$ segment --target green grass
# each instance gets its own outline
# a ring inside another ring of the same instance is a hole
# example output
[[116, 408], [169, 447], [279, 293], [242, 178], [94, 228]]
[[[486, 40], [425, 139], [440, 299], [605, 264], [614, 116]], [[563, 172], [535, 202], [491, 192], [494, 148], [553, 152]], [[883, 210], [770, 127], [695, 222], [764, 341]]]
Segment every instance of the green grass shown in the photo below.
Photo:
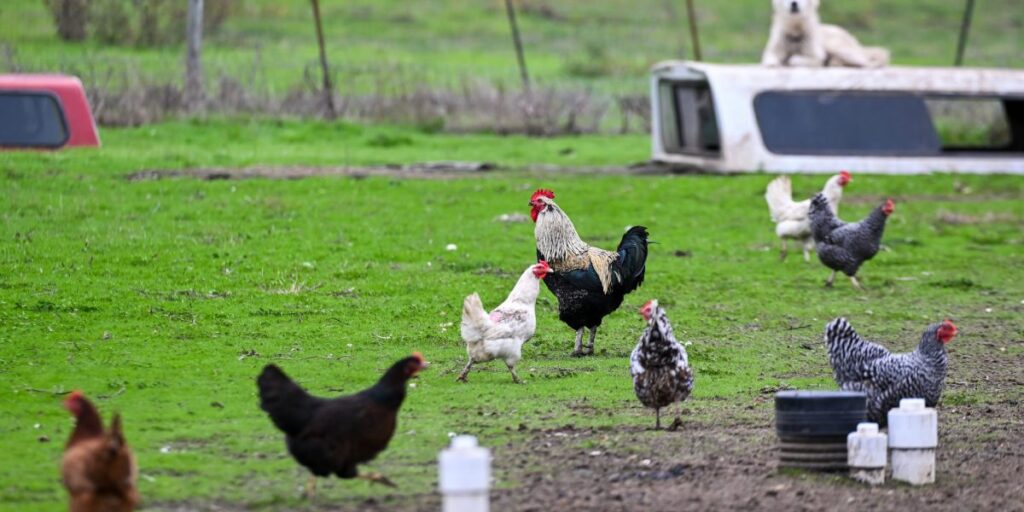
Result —
[[[688, 342], [698, 386], [686, 406], [699, 418], [710, 418], [775, 386], [831, 387], [819, 329], [831, 318], [844, 314], [866, 335], [908, 350], [926, 324], [951, 316], [961, 329], [958, 351], [989, 337], [1016, 340], [1024, 329], [1019, 307], [1024, 297], [1022, 238], [1024, 179], [1008, 176], [854, 177], [841, 213], [850, 220], [865, 215], [882, 194], [898, 197], [884, 240], [890, 248], [862, 268], [866, 293], [855, 293], [844, 280], [832, 291], [821, 287], [827, 270], [792, 257], [780, 264], [762, 196], [767, 177], [654, 177], [543, 175], [512, 171], [450, 181], [330, 178], [204, 182], [188, 179], [129, 182], [122, 175], [139, 169], [268, 164], [362, 165], [444, 159], [484, 159], [511, 166], [558, 161], [557, 149], [574, 146], [577, 163], [612, 166], [642, 159], [647, 153], [645, 137], [528, 139], [424, 134], [413, 129], [321, 124], [196, 122], [104, 131], [104, 149], [45, 153], [0, 153], [0, 434], [0, 509], [56, 510], [64, 500], [56, 468], [72, 422], [60, 406], [61, 392], [79, 388], [97, 400], [105, 416], [120, 409], [142, 470], [141, 491], [148, 503], [179, 501], [243, 503], [254, 508], [295, 509], [305, 474], [285, 454], [281, 437], [258, 407], [254, 378], [264, 364], [276, 362], [316, 394], [349, 393], [371, 384], [392, 361], [419, 349], [434, 363], [409, 394], [392, 447], [371, 466], [402, 483], [401, 493], [429, 493], [435, 477], [434, 457], [452, 431], [475, 433], [488, 447], [525, 441], [517, 426], [648, 425], [653, 419], [634, 399], [626, 359], [642, 327], [635, 308], [653, 296], [667, 307], [680, 338]], [[528, 194], [538, 186], [552, 187], [584, 239], [605, 248], [614, 246], [626, 225], [648, 225], [653, 238], [647, 281], [600, 330], [596, 358], [570, 359], [572, 332], [557, 320], [555, 299], [545, 290], [538, 302], [538, 334], [525, 348], [520, 373], [529, 383], [515, 387], [501, 365], [485, 365], [463, 386], [453, 382], [466, 357], [458, 333], [461, 299], [476, 290], [489, 307], [504, 299], [518, 273], [534, 260], [532, 225], [493, 222], [499, 213], [524, 212]], [[344, 503], [389, 492], [360, 482], [333, 482], [321, 486], [321, 503]], [[794, 177], [796, 193], [807, 196], [820, 186], [821, 177]], [[942, 211], [987, 220], [973, 224], [943, 223]], [[985, 401], [984, 394], [954, 394], [955, 403]], [[412, 141], [397, 145], [378, 143], [387, 138]], [[514, 485], [499, 469], [499, 485]]]
[[[466, 79], [481, 79], [518, 87], [518, 76], [502, 2], [467, 0], [354, 0], [322, 3], [325, 34], [342, 93], [365, 93], [384, 88], [409, 88], [425, 83], [456, 89]], [[520, 21], [531, 75], [538, 83], [573, 86], [608, 92], [645, 93], [646, 71], [653, 62], [689, 54], [683, 1], [643, 0], [627, 3], [610, 0], [533, 0], [520, 2]], [[206, 39], [204, 56], [211, 83], [221, 75], [236, 77], [254, 89], [280, 93], [301, 82], [304, 69], [315, 65], [317, 56], [308, 1], [282, 2], [275, 0], [245, 0], [242, 12], [227, 21], [221, 32]], [[9, 45], [20, 67], [32, 70], [66, 69], [93, 76], [99, 82], [120, 80], [126, 66], [137, 69], [144, 79], [177, 80], [182, 76], [183, 51], [180, 46], [145, 49], [103, 46], [91, 40], [81, 44], [66, 44], [57, 40], [48, 14], [40, 0], [6, 0], [0, 3], [0, 42]], [[943, 0], [874, 0], [857, 2], [825, 1], [821, 12], [826, 21], [846, 26], [866, 43], [890, 46], [896, 64], [952, 65], [963, 2]], [[770, 17], [769, 0], [697, 1], [705, 60], [720, 62], [758, 62], [767, 34]], [[990, 0], [977, 6], [966, 62], [973, 66], [1024, 67], [1019, 41], [1024, 40], [1024, 14], [1016, 0]], [[383, 86], [378, 79], [385, 72], [393, 75]], [[116, 70], [110, 77], [103, 71], [108, 65]], [[6, 59], [0, 59], [0, 71], [9, 66]]]

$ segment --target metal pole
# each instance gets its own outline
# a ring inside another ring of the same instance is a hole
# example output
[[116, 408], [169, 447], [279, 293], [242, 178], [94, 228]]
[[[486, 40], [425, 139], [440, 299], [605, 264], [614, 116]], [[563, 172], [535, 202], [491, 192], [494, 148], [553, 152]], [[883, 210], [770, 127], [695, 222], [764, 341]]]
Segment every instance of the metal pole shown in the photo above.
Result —
[[524, 88], [526, 92], [530, 92], [530, 82], [521, 40], [516, 19], [515, 10], [511, 0], [505, 0], [507, 14], [510, 25], [520, 73]]
[[336, 116], [335, 108], [333, 98], [333, 90], [325, 46], [322, 27], [319, 5], [319, 0], [311, 0], [312, 4], [320, 55], [320, 62], [322, 70], [323, 80], [323, 90], [325, 105], [327, 110], [325, 117], [329, 120], [333, 120]]
[[201, 62], [201, 53], [203, 29], [204, 0], [189, 0], [187, 16], [187, 47], [185, 93], [186, 105], [191, 110], [197, 109], [202, 104], [204, 95], [203, 88], [203, 78]]
[[702, 54], [700, 45], [698, 29], [696, 17], [696, 12], [694, 7], [693, 0], [687, 0], [687, 6], [690, 31], [695, 61], [702, 61]]
[[972, 18], [975, 1], [973, 0], [967, 0], [963, 16], [959, 38], [955, 63], [957, 67], [962, 66], [970, 27], [972, 22]]

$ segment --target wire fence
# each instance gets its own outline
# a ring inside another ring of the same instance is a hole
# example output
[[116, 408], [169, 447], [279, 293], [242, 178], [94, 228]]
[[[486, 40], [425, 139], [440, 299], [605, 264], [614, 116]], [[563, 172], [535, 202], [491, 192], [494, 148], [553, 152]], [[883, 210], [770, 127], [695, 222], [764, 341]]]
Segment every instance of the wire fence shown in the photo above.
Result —
[[[592, 1], [574, 0], [515, 0], [531, 87], [524, 88], [502, 1], [424, 0], [409, 6], [387, 0], [340, 2], [322, 2], [337, 115], [347, 120], [412, 124], [431, 130], [478, 131], [540, 135], [601, 132], [642, 132], [649, 129], [647, 69], [658, 60], [687, 57], [692, 53], [685, 0]], [[308, 2], [290, 2], [286, 8], [265, 0], [246, 0], [245, 8], [204, 42], [205, 100], [199, 113], [188, 113], [183, 97], [184, 47], [180, 45], [143, 49], [87, 43], [75, 46], [38, 42], [52, 37], [53, 25], [36, 4], [19, 3], [23, 19], [37, 27], [26, 37], [12, 37], [0, 43], [0, 69], [7, 71], [56, 71], [78, 75], [85, 84], [102, 125], [139, 125], [181, 115], [323, 116], [326, 112]], [[955, 56], [963, 4], [952, 0], [865, 0], [861, 2], [824, 2], [822, 18], [846, 26], [866, 43], [890, 46], [896, 64], [951, 65]], [[758, 62], [771, 19], [769, 0], [694, 1], [706, 61]], [[1020, 44], [1024, 37], [1024, 10], [1013, 8], [1019, 0], [991, 0], [976, 7], [972, 39], [964, 54], [967, 65], [1024, 67]]]

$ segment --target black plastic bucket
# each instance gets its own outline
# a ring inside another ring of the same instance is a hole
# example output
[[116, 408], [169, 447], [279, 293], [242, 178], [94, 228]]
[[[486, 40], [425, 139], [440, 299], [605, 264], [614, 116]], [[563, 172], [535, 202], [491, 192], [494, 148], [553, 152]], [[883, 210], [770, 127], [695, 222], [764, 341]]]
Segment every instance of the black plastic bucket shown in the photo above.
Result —
[[839, 471], [847, 469], [847, 435], [856, 430], [858, 424], [866, 420], [866, 395], [861, 392], [833, 391], [783, 391], [776, 394], [775, 401], [776, 429], [779, 440], [780, 454], [780, 467], [786, 467], [827, 471]]

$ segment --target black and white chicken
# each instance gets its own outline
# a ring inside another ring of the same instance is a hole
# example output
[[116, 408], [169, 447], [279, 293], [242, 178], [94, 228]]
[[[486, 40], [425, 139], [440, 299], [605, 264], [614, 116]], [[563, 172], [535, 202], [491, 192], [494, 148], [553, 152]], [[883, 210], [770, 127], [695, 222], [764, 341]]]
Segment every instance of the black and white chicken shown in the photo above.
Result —
[[928, 407], [934, 407], [939, 401], [947, 372], [948, 358], [945, 346], [957, 335], [957, 327], [949, 320], [929, 326], [923, 333], [917, 349], [908, 353], [894, 354], [882, 346], [863, 339], [844, 318], [837, 318], [826, 326], [824, 337], [835, 380], [842, 390], [861, 391], [867, 393], [867, 416], [870, 421], [885, 425], [888, 411], [898, 406], [902, 398], [924, 398]]
[[[691, 393], [694, 383], [694, 374], [688, 362], [688, 356], [684, 346], [675, 339], [671, 325], [664, 310], [660, 308], [656, 300], [650, 300], [640, 309], [640, 313], [648, 323], [630, 357], [631, 371], [636, 395], [644, 406], [656, 409], [656, 428], [660, 429], [660, 409], [685, 400]], [[669, 429], [675, 431], [681, 424], [681, 419], [677, 416]]]

